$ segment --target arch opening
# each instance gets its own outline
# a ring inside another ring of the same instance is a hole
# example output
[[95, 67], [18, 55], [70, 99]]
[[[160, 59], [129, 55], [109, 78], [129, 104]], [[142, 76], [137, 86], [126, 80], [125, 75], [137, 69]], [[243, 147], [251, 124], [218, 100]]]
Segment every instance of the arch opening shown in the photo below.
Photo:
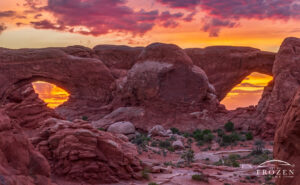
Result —
[[69, 100], [69, 98], [70, 94], [65, 90], [61, 88], [54, 84], [44, 81], [36, 81], [32, 82], [32, 84], [33, 87], [36, 94], [37, 93], [40, 99], [44, 101], [47, 105], [50, 108], [54, 109], [61, 105]]
[[234, 110], [237, 108], [247, 107], [253, 105], [257, 105], [262, 96], [263, 91], [264, 89], [273, 78], [272, 76], [256, 72], [252, 73], [242, 80], [242, 82], [237, 85], [233, 88], [231, 90], [226, 96], [220, 103], [224, 105], [225, 105], [226, 109], [230, 110]]

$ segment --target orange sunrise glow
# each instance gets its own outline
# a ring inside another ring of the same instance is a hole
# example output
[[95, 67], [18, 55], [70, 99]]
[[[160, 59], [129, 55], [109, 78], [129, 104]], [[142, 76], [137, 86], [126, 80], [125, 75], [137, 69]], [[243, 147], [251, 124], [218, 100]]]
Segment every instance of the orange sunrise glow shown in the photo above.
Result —
[[222, 105], [223, 103], [228, 110], [233, 110], [239, 107], [246, 107], [252, 105], [256, 105], [260, 99], [262, 95], [264, 87], [273, 79], [273, 77], [268, 75], [263, 74], [254, 72], [248, 76], [239, 84], [233, 88], [221, 102]]
[[68, 101], [69, 95], [69, 93], [53, 84], [52, 84], [45, 82], [38, 81], [33, 83], [32, 82], [35, 92], [38, 94], [40, 99], [44, 101], [46, 103], [48, 107], [53, 109], [57, 107], [67, 101]]

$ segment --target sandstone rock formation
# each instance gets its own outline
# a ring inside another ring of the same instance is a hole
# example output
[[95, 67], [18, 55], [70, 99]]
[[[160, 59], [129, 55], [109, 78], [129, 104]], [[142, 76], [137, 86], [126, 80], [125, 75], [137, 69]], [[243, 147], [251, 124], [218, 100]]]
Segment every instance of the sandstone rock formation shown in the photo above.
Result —
[[120, 121], [122, 122], [117, 122], [109, 126], [107, 130], [108, 132], [120, 134], [129, 135], [133, 135], [134, 138], [135, 134], [135, 129], [134, 125], [130, 122], [126, 121]]
[[131, 47], [125, 46], [119, 45], [121, 46], [115, 45], [98, 45], [93, 48], [93, 49], [95, 53], [98, 57], [107, 67], [117, 69], [123, 69], [128, 70], [137, 62], [138, 58], [138, 57], [143, 49], [143, 47]]
[[24, 86], [11, 93], [8, 97], [5, 105], [6, 111], [9, 117], [15, 121], [18, 122], [19, 125], [24, 128], [35, 129], [40, 127], [43, 120], [53, 117], [54, 118], [59, 118], [61, 117], [57, 114], [56, 114], [54, 110], [47, 107], [46, 106], [45, 102], [38, 98], [38, 95], [35, 93], [33, 88], [31, 84], [28, 84]]
[[46, 159], [37, 151], [34, 148], [17, 123], [10, 120], [10, 119], [6, 114], [2, 108], [0, 111], [0, 184], [7, 185], [52, 185], [50, 178], [50, 167]]
[[295, 166], [294, 170], [295, 170], [294, 178], [277, 178], [277, 185], [287, 185], [285, 184], [293, 185], [297, 185], [300, 181], [300, 144], [299, 146], [300, 138], [300, 89], [299, 89], [294, 97], [289, 103], [287, 110], [279, 123], [278, 123], [275, 136], [274, 145], [274, 158], [285, 161]]
[[275, 58], [275, 53], [261, 51], [258, 49], [247, 47], [216, 46], [213, 46], [202, 49], [196, 48], [185, 49], [185, 51], [191, 58], [194, 64], [202, 68], [205, 72], [209, 80], [214, 86], [216, 90], [216, 93], [220, 101], [222, 100], [231, 89], [242, 81], [242, 80], [253, 72], [258, 72], [270, 75], [272, 75], [272, 69]]
[[282, 44], [279, 51], [276, 56], [273, 69], [274, 81], [272, 82], [265, 88], [264, 93], [257, 107], [257, 113], [255, 116], [258, 121], [252, 126], [257, 128], [260, 135], [268, 135], [274, 137], [274, 130], [277, 124], [280, 120], [288, 106], [292, 98], [300, 86], [300, 47], [300, 39], [294, 38], [286, 38]]
[[103, 132], [93, 128], [90, 123], [79, 120], [72, 122], [52, 118], [44, 121], [43, 126], [39, 135], [33, 139], [33, 143], [36, 147], [48, 160], [51, 166], [52, 173], [59, 176], [79, 182], [94, 183], [108, 183], [119, 182], [119, 180], [126, 180], [139, 177], [138, 173], [141, 169], [139, 160], [136, 158], [137, 152], [134, 145], [124, 141], [107, 132]]
[[[91, 58], [85, 58], [69, 55], [63, 51], [63, 49], [52, 48], [40, 49], [24, 49], [14, 50], [0, 48], [0, 97], [2, 105], [6, 100], [8, 95], [24, 85], [25, 85], [34, 81], [41, 80], [53, 83], [64, 89], [71, 94], [66, 106], [64, 106], [59, 109], [60, 113], [68, 118], [68, 116], [73, 117], [77, 114], [84, 114], [79, 111], [96, 108], [109, 102], [111, 97], [111, 84], [115, 81], [110, 71], [99, 59]], [[79, 106], [82, 109], [78, 109]]]

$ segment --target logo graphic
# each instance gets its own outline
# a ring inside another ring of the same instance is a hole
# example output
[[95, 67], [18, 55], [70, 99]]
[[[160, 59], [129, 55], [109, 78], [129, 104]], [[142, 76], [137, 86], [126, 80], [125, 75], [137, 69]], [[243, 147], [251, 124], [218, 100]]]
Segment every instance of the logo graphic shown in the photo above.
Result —
[[266, 161], [257, 166], [256, 170], [256, 174], [260, 176], [273, 176], [276, 178], [293, 178], [295, 173], [295, 165], [293, 165], [287, 162], [281, 160], [277, 160], [276, 159], [272, 160]]

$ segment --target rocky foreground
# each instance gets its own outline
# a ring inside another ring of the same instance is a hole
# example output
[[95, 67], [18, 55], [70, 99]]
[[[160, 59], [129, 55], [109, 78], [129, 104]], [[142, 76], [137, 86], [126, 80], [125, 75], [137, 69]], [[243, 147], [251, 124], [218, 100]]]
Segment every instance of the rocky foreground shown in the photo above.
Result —
[[[10, 50], [0, 47], [0, 95], [1, 99], [0, 118], [0, 184], [11, 185], [43, 185], [112, 184], [252, 184], [273, 184], [276, 180], [270, 176], [257, 176], [254, 169], [263, 162], [275, 158], [297, 165], [294, 178], [277, 178], [276, 183], [282, 185], [290, 184], [295, 185], [300, 182], [299, 165], [300, 150], [299, 146], [300, 134], [298, 117], [300, 76], [300, 38], [286, 38], [277, 54], [246, 47], [210, 47], [203, 49], [182, 49], [175, 45], [156, 43], [143, 48], [133, 48], [125, 46], [113, 46], [101, 45], [91, 49], [78, 46], [63, 48], [31, 49]], [[257, 106], [228, 111], [219, 103], [232, 88], [252, 72], [259, 72], [273, 75], [274, 79], [265, 89], [262, 98]], [[71, 95], [68, 102], [54, 110], [49, 109], [36, 95], [30, 83], [36, 80], [42, 80], [54, 83], [68, 91]]]

